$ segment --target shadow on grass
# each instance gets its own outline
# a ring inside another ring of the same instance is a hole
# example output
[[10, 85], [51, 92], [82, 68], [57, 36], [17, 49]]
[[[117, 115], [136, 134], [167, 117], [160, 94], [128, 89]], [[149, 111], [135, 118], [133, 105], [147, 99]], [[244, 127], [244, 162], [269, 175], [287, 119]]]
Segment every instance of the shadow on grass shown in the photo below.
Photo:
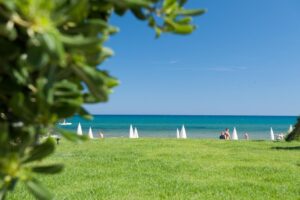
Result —
[[295, 146], [291, 147], [272, 147], [272, 149], [281, 150], [300, 150], [300, 146]]

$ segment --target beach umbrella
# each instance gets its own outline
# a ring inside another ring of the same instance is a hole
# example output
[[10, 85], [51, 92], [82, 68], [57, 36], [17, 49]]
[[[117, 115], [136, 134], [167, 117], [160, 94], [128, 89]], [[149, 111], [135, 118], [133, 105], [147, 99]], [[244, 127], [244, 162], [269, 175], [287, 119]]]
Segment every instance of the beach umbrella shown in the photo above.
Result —
[[177, 133], [176, 137], [177, 135], [177, 138], [180, 138], [180, 134], [178, 128], [177, 129], [176, 135]]
[[136, 126], [134, 129], [134, 138], [139, 138], [138, 132]]
[[132, 125], [130, 125], [129, 134], [129, 138], [134, 138], [134, 133]]
[[83, 135], [81, 125], [82, 124], [78, 123], [77, 131], [77, 135]]
[[184, 125], [182, 125], [182, 128], [180, 134], [180, 138], [186, 139], [187, 138], [186, 131]]
[[270, 129], [270, 139], [272, 140], [276, 139], [274, 137], [274, 133], [272, 127]]
[[232, 135], [232, 140], [238, 140], [238, 137], [237, 132], [235, 127], [234, 127]]
[[292, 132], [293, 130], [293, 126], [291, 124], [288, 130], [288, 134]]
[[94, 138], [93, 135], [92, 129], [93, 128], [89, 127], [89, 131], [88, 134], [90, 139], [93, 139]]

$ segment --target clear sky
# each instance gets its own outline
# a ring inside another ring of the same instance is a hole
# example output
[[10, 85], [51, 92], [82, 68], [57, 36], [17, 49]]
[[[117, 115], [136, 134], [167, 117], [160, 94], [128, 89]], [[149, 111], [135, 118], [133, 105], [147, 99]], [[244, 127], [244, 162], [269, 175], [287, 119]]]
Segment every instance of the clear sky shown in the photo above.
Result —
[[300, 0], [189, 0], [186, 8], [208, 8], [208, 13], [194, 20], [198, 27], [192, 35], [184, 36], [165, 34], [159, 39], [155, 39], [153, 30], [149, 28], [145, 22], [135, 20], [129, 12], [125, 17], [113, 17], [111, 23], [119, 27], [121, 31], [110, 39], [107, 45], [115, 51], [115, 56], [106, 61], [101, 67], [108, 70], [121, 81], [121, 85], [115, 89], [108, 103], [86, 106], [92, 114], [179, 114], [202, 115], [300, 115], [300, 97], [300, 4]]

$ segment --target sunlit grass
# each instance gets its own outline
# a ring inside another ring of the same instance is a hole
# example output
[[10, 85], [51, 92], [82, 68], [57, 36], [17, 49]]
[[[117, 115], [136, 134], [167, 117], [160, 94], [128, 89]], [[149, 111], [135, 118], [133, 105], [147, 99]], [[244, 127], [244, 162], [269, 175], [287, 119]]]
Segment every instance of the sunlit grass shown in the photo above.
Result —
[[[95, 140], [86, 142], [78, 145], [63, 140], [55, 153], [48, 162], [65, 163], [66, 167], [63, 173], [53, 176], [40, 177], [44, 182], [55, 194], [57, 199], [134, 199], [269, 199], [300, 199], [300, 143], [271, 142], [267, 141], [229, 141], [190, 139], [185, 140], [167, 139], [113, 139]], [[9, 199], [33, 199], [22, 186], [18, 186], [15, 194], [9, 195]]]

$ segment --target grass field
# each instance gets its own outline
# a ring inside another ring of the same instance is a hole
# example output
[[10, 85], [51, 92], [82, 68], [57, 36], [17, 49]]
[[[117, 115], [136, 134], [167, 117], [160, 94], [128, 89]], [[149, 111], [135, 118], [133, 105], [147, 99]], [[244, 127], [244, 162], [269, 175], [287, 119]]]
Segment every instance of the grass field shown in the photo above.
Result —
[[[83, 200], [88, 199], [125, 199], [129, 200], [140, 199], [242, 199], [280, 199], [289, 200], [300, 199], [300, 143], [295, 143], [260, 141], [229, 141], [190, 139], [185, 140], [167, 139], [132, 139], [113, 138], [109, 139], [89, 141], [78, 145], [64, 140], [58, 147], [57, 152], [46, 162], [64, 162], [66, 167], [63, 173], [57, 175], [40, 177], [44, 182], [55, 194], [57, 199]], [[33, 198], [22, 185], [18, 185], [15, 194], [9, 194], [8, 199], [19, 199], [24, 200]]]

